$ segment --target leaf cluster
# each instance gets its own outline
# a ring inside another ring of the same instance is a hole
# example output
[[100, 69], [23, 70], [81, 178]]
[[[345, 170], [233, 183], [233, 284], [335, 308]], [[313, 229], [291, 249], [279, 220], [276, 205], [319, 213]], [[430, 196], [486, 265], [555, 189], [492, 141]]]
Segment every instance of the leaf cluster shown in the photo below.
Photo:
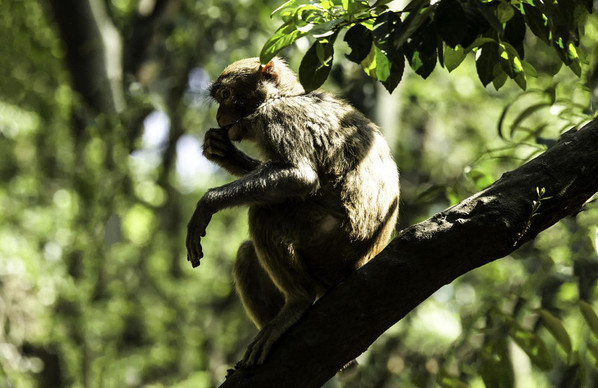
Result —
[[433, 2], [429, 0], [412, 0], [401, 10], [393, 10], [388, 6], [389, 0], [368, 1], [360, 0], [319, 0], [306, 3], [290, 0], [274, 11], [272, 15], [278, 14], [284, 23], [265, 44], [260, 55], [261, 62], [266, 62], [301, 37], [310, 36], [316, 40], [304, 56], [300, 69], [300, 80], [307, 90], [315, 89], [325, 81], [330, 71], [334, 56], [334, 43], [340, 32], [346, 29], [344, 40], [352, 50], [346, 58], [360, 65], [369, 76], [381, 82], [389, 92], [393, 91], [402, 78], [406, 60], [410, 67], [423, 78], [427, 78], [438, 64], [451, 72], [460, 65], [468, 53], [475, 52], [477, 75], [484, 86], [490, 83], [498, 90], [510, 78], [525, 91], [528, 77], [537, 75], [535, 68], [525, 60], [524, 40], [529, 31], [554, 49], [560, 60], [580, 77], [582, 60], [578, 50], [586, 19], [592, 11], [593, 3], [589, 0], [556, 0], [548, 2], [536, 0], [444, 0]]

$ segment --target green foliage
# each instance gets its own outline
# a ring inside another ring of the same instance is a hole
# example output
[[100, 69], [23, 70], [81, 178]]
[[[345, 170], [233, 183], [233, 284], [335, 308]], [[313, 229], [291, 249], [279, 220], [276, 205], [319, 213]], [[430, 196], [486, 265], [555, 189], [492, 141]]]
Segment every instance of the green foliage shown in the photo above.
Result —
[[[311, 1], [307, 4], [290, 0], [274, 11], [273, 15], [278, 14], [284, 23], [264, 45], [260, 57], [264, 63], [301, 37], [310, 36], [322, 43], [326, 37], [337, 34], [344, 29], [348, 29], [344, 39], [353, 51], [346, 58], [360, 65], [369, 76], [382, 82], [390, 93], [394, 90], [402, 77], [405, 58], [413, 70], [425, 79], [431, 74], [437, 63], [451, 71], [460, 65], [464, 56], [471, 52], [476, 54], [476, 68], [481, 83], [485, 86], [492, 83], [496, 90], [500, 89], [509, 77], [522, 89], [526, 90], [528, 77], [537, 77], [536, 69], [524, 59], [525, 54], [524, 45], [527, 26], [534, 35], [553, 48], [561, 61], [580, 78], [582, 60], [577, 51], [588, 14], [592, 11], [592, 1], [574, 0], [546, 2], [527, 0], [502, 0], [487, 2], [479, 0], [443, 0], [436, 2], [425, 0], [413, 0], [401, 10], [390, 9], [385, 1], [372, 3], [357, 0], [335, 1]], [[322, 66], [331, 66], [333, 54], [327, 54], [328, 62], [308, 67], [309, 59], [303, 68], [304, 80], [314, 80], [306, 87], [311, 90], [324, 82]], [[447, 63], [445, 55], [450, 56]]]
[[[126, 50], [138, 58], [138, 67], [124, 66], [122, 80], [127, 108], [121, 113], [99, 112], [84, 102], [73, 81], [64, 40], [48, 7], [54, 2], [4, 1], [0, 23], [0, 192], [0, 386], [29, 387], [207, 387], [218, 386], [256, 332], [235, 294], [231, 273], [237, 247], [248, 235], [245, 211], [234, 208], [213, 216], [205, 241], [206, 260], [194, 271], [184, 259], [185, 224], [199, 197], [209, 188], [232, 180], [198, 156], [204, 131], [215, 125], [215, 107], [204, 96], [205, 83], [232, 61], [256, 55], [276, 27], [270, 16], [280, 1], [183, 0], [145, 19], [140, 9], [145, 2], [122, 0], [103, 1]], [[284, 53], [305, 82], [315, 89], [328, 76], [329, 86], [381, 124], [402, 174], [401, 228], [422, 220], [484, 187], [531, 156], [551, 145], [561, 132], [592, 117], [591, 71], [583, 85], [570, 70], [558, 72], [560, 62], [557, 33], [595, 63], [598, 25], [593, 17], [581, 24], [588, 2], [578, 2], [559, 20], [550, 20], [556, 6], [532, 1], [456, 2], [412, 2], [400, 12], [388, 8], [389, 1], [347, 1], [289, 2], [275, 13], [288, 25], [272, 50], [298, 31], [297, 49], [289, 43]], [[575, 386], [596, 384], [598, 272], [596, 241], [597, 210], [595, 200], [576, 216], [554, 226], [513, 255], [476, 270], [449, 284], [379, 338], [363, 356], [356, 377], [337, 377], [329, 385], [349, 387], [444, 386]], [[478, 87], [476, 56], [486, 44], [497, 54], [502, 77], [487, 78], [495, 85], [509, 78], [519, 58], [529, 90], [521, 94], [516, 83], [506, 81], [498, 93]], [[334, 41], [346, 41], [349, 60], [357, 63], [389, 90], [401, 89], [391, 97], [361, 72], [351, 72], [344, 57], [331, 49]], [[154, 135], [156, 115], [166, 122], [162, 136]], [[547, 197], [540, 192], [531, 194], [530, 208]], [[574, 30], [562, 26], [578, 20], [580, 47]], [[535, 65], [539, 78], [529, 77], [526, 61]], [[523, 60], [521, 17], [527, 26]], [[422, 78], [435, 65], [445, 66], [451, 73], [434, 71]], [[453, 18], [467, 21], [461, 28], [453, 28]], [[543, 39], [529, 39], [535, 30], [547, 37]]]

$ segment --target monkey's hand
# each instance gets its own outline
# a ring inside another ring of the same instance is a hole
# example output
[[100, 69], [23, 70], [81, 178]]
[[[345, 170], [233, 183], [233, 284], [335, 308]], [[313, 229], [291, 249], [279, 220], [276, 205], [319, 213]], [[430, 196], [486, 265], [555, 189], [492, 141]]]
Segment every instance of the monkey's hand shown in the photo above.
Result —
[[186, 240], [187, 258], [191, 263], [194, 268], [200, 265], [200, 260], [203, 256], [203, 252], [201, 244], [201, 237], [204, 237], [206, 233], [206, 228], [210, 221], [213, 213], [207, 205], [203, 197], [198, 203], [196, 208], [188, 224], [188, 230]]
[[251, 158], [235, 147], [229, 138], [226, 129], [216, 129], [212, 128], [207, 131], [204, 139], [203, 154], [207, 159], [217, 164], [236, 176], [242, 176], [255, 169], [261, 162]]
[[238, 151], [229, 138], [226, 129], [218, 129], [212, 128], [207, 131], [204, 139], [203, 154], [206, 158], [220, 165], [224, 161], [229, 160], [233, 160], [237, 157]]

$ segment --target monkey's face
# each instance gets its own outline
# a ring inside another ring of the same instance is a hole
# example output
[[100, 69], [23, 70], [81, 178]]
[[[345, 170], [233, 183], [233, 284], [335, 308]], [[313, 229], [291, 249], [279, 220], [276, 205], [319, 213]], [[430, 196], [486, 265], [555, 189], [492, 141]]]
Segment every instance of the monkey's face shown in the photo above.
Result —
[[247, 131], [246, 126], [242, 126], [242, 119], [254, 112], [259, 105], [265, 100], [264, 93], [259, 90], [258, 84], [260, 80], [259, 63], [258, 61], [251, 66], [234, 64], [226, 68], [217, 81], [212, 84], [210, 88], [210, 95], [218, 102], [219, 106], [217, 113], [217, 118], [218, 124], [222, 129], [227, 131], [228, 136], [231, 140], [238, 141], [251, 136]]

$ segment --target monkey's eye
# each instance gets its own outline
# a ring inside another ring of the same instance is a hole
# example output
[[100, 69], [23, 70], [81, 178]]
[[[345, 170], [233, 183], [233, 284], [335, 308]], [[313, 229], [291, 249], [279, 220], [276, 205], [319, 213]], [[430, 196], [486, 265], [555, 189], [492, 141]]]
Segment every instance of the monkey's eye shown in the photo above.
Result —
[[223, 89], [221, 93], [221, 98], [222, 100], [226, 100], [229, 99], [230, 95], [231, 95], [230, 90], [226, 89]]

